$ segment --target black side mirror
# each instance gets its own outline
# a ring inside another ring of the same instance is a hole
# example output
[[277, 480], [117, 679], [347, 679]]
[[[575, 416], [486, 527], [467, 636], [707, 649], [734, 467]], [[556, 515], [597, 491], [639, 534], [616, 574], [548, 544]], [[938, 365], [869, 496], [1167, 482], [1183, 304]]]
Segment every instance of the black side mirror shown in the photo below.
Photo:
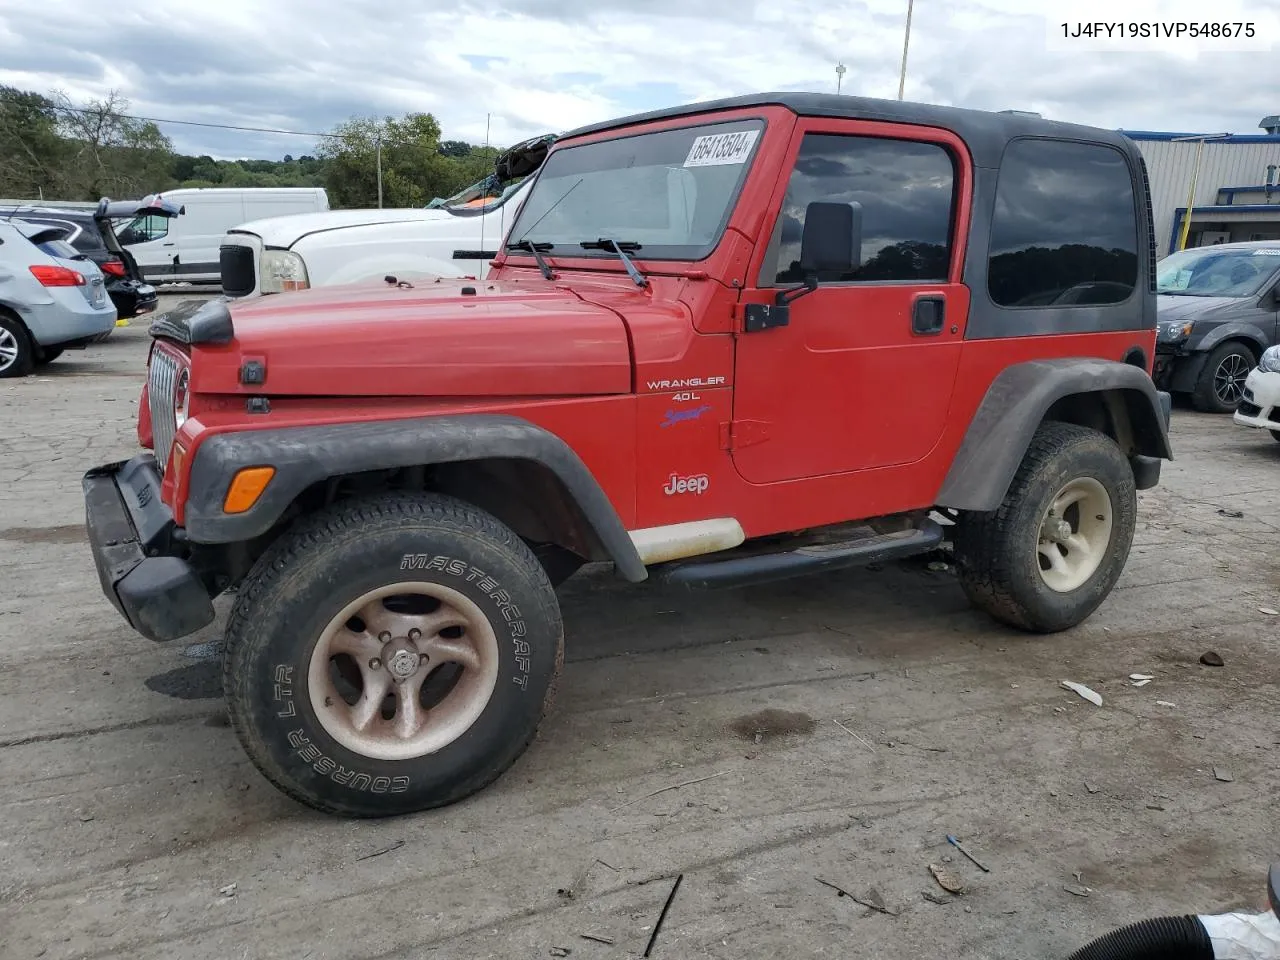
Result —
[[823, 274], [845, 275], [854, 271], [860, 266], [862, 234], [862, 209], [860, 203], [818, 202], [807, 204], [801, 240], [800, 270], [804, 279], [801, 285], [776, 292], [773, 304], [747, 304], [745, 311], [744, 332], [756, 332], [789, 325], [789, 303], [817, 289]]
[[801, 270], [807, 276], [830, 272], [848, 273], [856, 270], [860, 264], [861, 228], [861, 205], [856, 203], [814, 202], [807, 206], [801, 246]]
[[845, 274], [855, 271], [860, 265], [862, 222], [861, 204], [816, 201], [807, 205], [801, 243], [800, 269], [804, 278], [802, 286], [782, 291], [778, 294], [777, 304], [784, 305], [816, 289], [822, 274]]

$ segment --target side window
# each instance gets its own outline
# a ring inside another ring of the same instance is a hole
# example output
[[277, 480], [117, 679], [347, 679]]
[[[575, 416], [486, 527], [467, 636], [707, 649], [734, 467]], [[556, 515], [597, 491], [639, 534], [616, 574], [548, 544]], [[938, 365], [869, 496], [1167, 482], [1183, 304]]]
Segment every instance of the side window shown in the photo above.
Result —
[[118, 234], [121, 243], [128, 245], [161, 239], [167, 235], [169, 227], [169, 218], [157, 215], [141, 215], [136, 218]]
[[802, 233], [807, 204], [817, 201], [858, 203], [861, 207], [862, 225], [861, 267], [854, 272], [818, 277], [824, 282], [942, 281], [947, 278], [951, 252], [951, 234], [955, 173], [951, 155], [938, 144], [856, 136], [808, 134], [804, 138], [780, 213], [780, 243], [772, 281], [778, 285], [802, 282], [799, 266]]
[[1114, 304], [1130, 298], [1138, 276], [1137, 215], [1129, 167], [1120, 151], [1102, 145], [1043, 140], [1017, 140], [1005, 150], [998, 179], [990, 239], [988, 286], [992, 301], [1002, 306], [1019, 307]]

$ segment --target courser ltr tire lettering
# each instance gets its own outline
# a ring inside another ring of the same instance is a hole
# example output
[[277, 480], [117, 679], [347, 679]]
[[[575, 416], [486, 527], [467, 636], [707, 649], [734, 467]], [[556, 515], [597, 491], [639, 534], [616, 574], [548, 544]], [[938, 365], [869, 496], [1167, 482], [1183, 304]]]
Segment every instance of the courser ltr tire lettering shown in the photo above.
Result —
[[[962, 513], [957, 524], [955, 547], [958, 578], [970, 602], [1001, 622], [1027, 631], [1047, 633], [1065, 630], [1082, 622], [1105, 600], [1119, 578], [1130, 549], [1136, 522], [1136, 491], [1131, 467], [1115, 442], [1102, 433], [1074, 424], [1047, 421], [1038, 428], [1000, 507], [992, 513]], [[1072, 480], [1089, 477], [1099, 482], [1112, 502], [1111, 534], [1098, 568], [1077, 588], [1064, 593], [1051, 590], [1039, 572], [1038, 542], [1043, 518], [1055, 495]]]
[[[228, 623], [224, 653], [224, 683], [232, 724], [250, 759], [271, 782], [295, 800], [331, 814], [365, 817], [393, 815], [449, 804], [478, 791], [500, 776], [527, 749], [550, 702], [563, 660], [563, 629], [555, 594], [540, 564], [520, 538], [490, 515], [451, 497], [426, 494], [382, 496], [337, 504], [300, 522], [268, 549], [242, 584]], [[368, 591], [409, 580], [442, 584], [470, 599], [484, 614], [498, 640], [498, 677], [484, 710], [461, 735], [434, 753], [403, 760], [377, 760], [346, 749], [328, 734], [314, 711], [309, 693], [308, 664], [319, 637], [342, 608]]]

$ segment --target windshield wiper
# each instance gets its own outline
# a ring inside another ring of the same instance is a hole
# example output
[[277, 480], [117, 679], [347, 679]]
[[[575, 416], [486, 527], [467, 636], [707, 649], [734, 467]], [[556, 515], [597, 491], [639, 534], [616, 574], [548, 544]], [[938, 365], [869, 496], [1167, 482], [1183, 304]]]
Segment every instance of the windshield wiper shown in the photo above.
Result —
[[526, 239], [506, 244], [506, 248], [510, 250], [519, 250], [527, 252], [533, 256], [544, 279], [550, 281], [556, 279], [555, 275], [543, 256], [543, 251], [549, 251], [554, 248], [554, 244], [549, 242], [535, 242]]
[[638, 287], [645, 287], [648, 283], [647, 279], [636, 267], [626, 251], [635, 251], [641, 249], [642, 245], [638, 242], [628, 241], [619, 241], [609, 238], [601, 238], [594, 241], [584, 241], [579, 244], [584, 249], [591, 250], [595, 249], [609, 251], [616, 253], [622, 262], [628, 274]]

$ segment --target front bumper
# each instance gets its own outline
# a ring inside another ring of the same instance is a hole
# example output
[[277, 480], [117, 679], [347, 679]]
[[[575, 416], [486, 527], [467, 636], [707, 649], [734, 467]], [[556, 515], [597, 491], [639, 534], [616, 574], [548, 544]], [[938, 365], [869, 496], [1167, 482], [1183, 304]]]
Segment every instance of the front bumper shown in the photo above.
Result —
[[181, 538], [170, 511], [160, 498], [161, 477], [154, 456], [147, 452], [127, 461], [96, 467], [82, 478], [88, 537], [104, 594], [135, 630], [153, 641], [165, 641], [188, 635], [213, 621], [214, 613], [210, 594], [188, 561], [180, 556]]
[[1280, 432], [1280, 373], [1267, 372], [1255, 367], [1246, 378], [1244, 397], [1233, 417], [1234, 422], [1240, 425]]

